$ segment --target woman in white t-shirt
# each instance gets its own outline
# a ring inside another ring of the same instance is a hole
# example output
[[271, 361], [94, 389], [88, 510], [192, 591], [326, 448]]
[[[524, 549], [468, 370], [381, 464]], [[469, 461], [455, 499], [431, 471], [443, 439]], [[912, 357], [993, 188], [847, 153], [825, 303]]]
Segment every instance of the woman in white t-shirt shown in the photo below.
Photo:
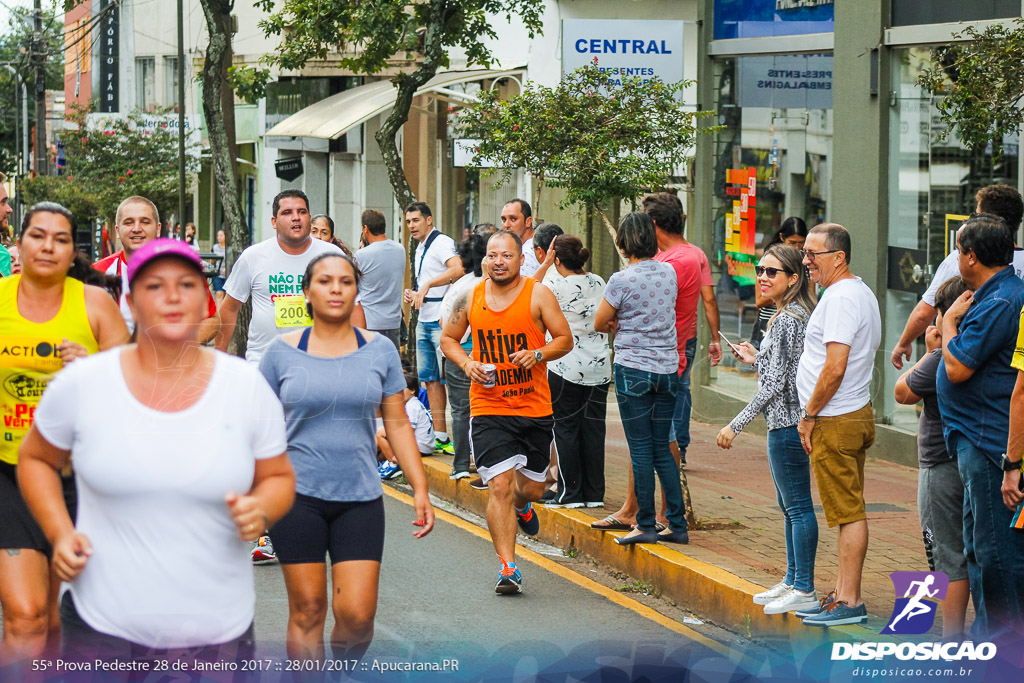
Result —
[[[199, 255], [184, 242], [158, 239], [139, 249], [128, 263], [129, 301], [137, 325], [138, 343], [79, 360], [51, 382], [20, 450], [19, 481], [29, 507], [54, 548], [53, 569], [70, 586], [61, 603], [64, 657], [79, 660], [191, 660], [219, 661], [254, 656], [255, 591], [248, 544], [289, 510], [296, 483], [287, 453], [282, 407], [259, 372], [240, 360], [200, 347], [197, 324], [205, 317], [206, 289]], [[61, 498], [59, 471], [73, 456], [79, 495], [77, 525], [73, 525]], [[165, 548], [173, 548], [178, 560], [168, 563]]]

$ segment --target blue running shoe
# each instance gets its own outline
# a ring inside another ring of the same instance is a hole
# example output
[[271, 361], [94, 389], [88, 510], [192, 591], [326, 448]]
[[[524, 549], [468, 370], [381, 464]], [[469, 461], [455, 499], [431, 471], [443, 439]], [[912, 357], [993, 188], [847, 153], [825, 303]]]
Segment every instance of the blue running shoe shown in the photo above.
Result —
[[836, 601], [824, 611], [817, 615], [807, 617], [803, 619], [803, 624], [811, 626], [835, 626], [857, 624], [867, 622], [867, 613], [865, 603], [852, 608], [842, 601]]
[[523, 511], [516, 510], [517, 521], [520, 528], [525, 534], [532, 536], [536, 535], [539, 531], [539, 522], [530, 502]]
[[499, 594], [517, 594], [522, 592], [522, 586], [523, 580], [520, 571], [516, 568], [514, 564], [509, 565], [504, 563], [500, 571], [498, 580], [495, 587], [495, 592]]
[[382, 480], [389, 480], [401, 474], [401, 468], [396, 464], [391, 463], [386, 460], [379, 466], [378, 471]]

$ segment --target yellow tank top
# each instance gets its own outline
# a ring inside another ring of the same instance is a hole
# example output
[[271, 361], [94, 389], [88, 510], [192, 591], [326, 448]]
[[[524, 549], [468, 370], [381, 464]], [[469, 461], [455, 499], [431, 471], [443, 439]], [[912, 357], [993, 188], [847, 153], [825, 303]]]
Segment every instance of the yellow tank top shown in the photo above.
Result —
[[45, 323], [33, 323], [20, 315], [17, 302], [20, 274], [0, 279], [0, 415], [3, 421], [0, 443], [0, 461], [13, 465], [17, 465], [17, 453], [22, 439], [32, 424], [35, 409], [49, 380], [64, 367], [57, 348], [64, 338], [82, 345], [90, 354], [98, 352], [99, 348], [87, 318], [84, 283], [69, 277], [65, 281], [62, 305], [56, 316]]

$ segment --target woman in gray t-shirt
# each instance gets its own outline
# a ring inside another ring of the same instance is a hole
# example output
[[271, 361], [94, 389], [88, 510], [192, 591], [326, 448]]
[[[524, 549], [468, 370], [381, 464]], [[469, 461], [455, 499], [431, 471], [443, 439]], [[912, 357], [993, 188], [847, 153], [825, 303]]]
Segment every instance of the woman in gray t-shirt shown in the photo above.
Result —
[[325, 555], [330, 554], [335, 626], [330, 637], [335, 658], [359, 658], [372, 640], [384, 536], [384, 509], [376, 456], [375, 417], [380, 409], [387, 437], [414, 492], [419, 538], [428, 534], [434, 525], [420, 453], [405, 411], [403, 391], [406, 385], [396, 348], [385, 336], [353, 327], [351, 318], [358, 290], [359, 272], [350, 257], [335, 251], [312, 259], [301, 282], [313, 326], [275, 338], [265, 354], [259, 367], [285, 408], [289, 455], [296, 472], [296, 500], [292, 510], [273, 527], [272, 535], [289, 597], [287, 644], [289, 658], [322, 660], [325, 614], [316, 607], [327, 602]]
[[[616, 246], [629, 261], [628, 267], [612, 275], [594, 319], [595, 331], [604, 332], [615, 331], [613, 372], [616, 396], [632, 462], [634, 489], [638, 501], [637, 528], [615, 541], [621, 545], [661, 542], [688, 543], [687, 529], [678, 466], [669, 452], [668, 437], [675, 406], [679, 361], [676, 341], [675, 310], [677, 283], [675, 272], [671, 265], [653, 260], [658, 248], [654, 225], [645, 213], [634, 212], [623, 218], [616, 237]], [[656, 470], [665, 495], [670, 527], [659, 534], [656, 527], [654, 475]]]

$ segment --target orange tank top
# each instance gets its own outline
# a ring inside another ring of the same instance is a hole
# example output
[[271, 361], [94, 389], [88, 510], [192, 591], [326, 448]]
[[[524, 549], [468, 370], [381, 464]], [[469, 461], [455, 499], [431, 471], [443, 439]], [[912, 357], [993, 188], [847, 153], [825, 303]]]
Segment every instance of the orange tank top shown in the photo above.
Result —
[[496, 365], [496, 385], [490, 388], [473, 381], [470, 389], [471, 415], [512, 415], [524, 417], [546, 417], [552, 414], [550, 390], [547, 379], [546, 363], [541, 362], [529, 369], [524, 369], [510, 362], [510, 356], [521, 350], [536, 350], [546, 345], [545, 335], [536, 327], [531, 311], [531, 303], [535, 279], [524, 277], [524, 286], [512, 304], [499, 312], [487, 307], [485, 291], [488, 279], [474, 287], [471, 307], [468, 313], [469, 325], [473, 335], [473, 359], [482, 363]]

